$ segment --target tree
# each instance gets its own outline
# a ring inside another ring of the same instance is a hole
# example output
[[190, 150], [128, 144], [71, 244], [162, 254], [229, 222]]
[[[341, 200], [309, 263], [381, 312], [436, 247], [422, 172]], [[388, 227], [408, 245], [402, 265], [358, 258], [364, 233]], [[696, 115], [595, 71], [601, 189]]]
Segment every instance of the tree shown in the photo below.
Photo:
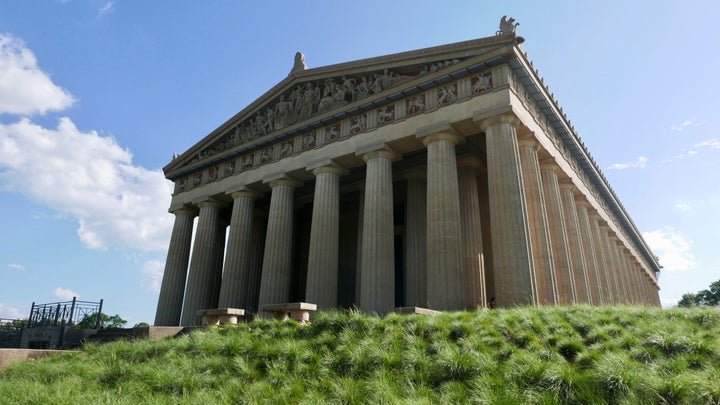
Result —
[[695, 293], [690, 293], [684, 294], [678, 304], [681, 307], [704, 306], [720, 306], [720, 279], [710, 284], [709, 288]]
[[[118, 314], [111, 316], [101, 312], [100, 317], [100, 328], [123, 328], [127, 323], [127, 321], [121, 318]], [[83, 329], [95, 329], [96, 325], [97, 317], [97, 311], [87, 315], [80, 320], [75, 326], [76, 328]]]

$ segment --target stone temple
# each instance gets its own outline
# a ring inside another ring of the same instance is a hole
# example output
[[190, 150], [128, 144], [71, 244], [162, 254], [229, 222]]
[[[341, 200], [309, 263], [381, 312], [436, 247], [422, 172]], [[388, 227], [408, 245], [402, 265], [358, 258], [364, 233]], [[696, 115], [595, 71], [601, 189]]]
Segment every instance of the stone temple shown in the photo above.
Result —
[[[264, 305], [297, 302], [315, 303], [319, 309], [356, 307], [363, 311], [385, 314], [401, 306], [454, 311], [489, 306], [602, 304], [659, 305], [657, 274], [661, 267], [597, 165], [522, 48], [512, 20], [504, 20], [495, 36], [310, 69], [299, 52], [289, 76], [165, 166], [164, 173], [175, 184], [170, 210], [175, 218], [154, 325], [190, 325], [198, 323], [198, 310], [236, 307], [258, 313]], [[195, 242], [190, 245], [196, 221]]]

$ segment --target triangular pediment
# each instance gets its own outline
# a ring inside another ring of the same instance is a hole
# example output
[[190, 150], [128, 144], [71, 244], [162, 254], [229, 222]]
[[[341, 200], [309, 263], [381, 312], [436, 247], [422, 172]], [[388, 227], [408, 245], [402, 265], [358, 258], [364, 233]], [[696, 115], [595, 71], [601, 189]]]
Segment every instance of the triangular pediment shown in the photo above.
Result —
[[293, 70], [290, 75], [188, 150], [175, 158], [163, 169], [168, 178], [174, 179], [231, 156], [235, 156], [282, 138], [318, 128], [355, 112], [381, 105], [383, 101], [396, 99], [437, 86], [471, 71], [477, 71], [480, 62], [500, 58], [516, 44], [516, 36], [511, 34], [478, 39], [452, 44], [309, 69]]

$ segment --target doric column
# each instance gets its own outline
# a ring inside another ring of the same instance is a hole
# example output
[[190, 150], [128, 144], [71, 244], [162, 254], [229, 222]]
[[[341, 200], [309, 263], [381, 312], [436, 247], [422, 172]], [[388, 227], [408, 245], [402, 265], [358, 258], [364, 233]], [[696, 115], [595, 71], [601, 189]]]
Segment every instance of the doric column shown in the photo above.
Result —
[[361, 282], [362, 268], [362, 254], [363, 250], [362, 246], [363, 236], [364, 212], [365, 188], [365, 184], [358, 184], [358, 190], [358, 222], [357, 245], [356, 263], [355, 286], [355, 293], [354, 300], [355, 306], [360, 307], [360, 293], [362, 281]]
[[479, 159], [474, 156], [462, 156], [458, 162], [458, 173], [462, 238], [464, 248], [463, 260], [464, 280], [466, 295], [466, 308], [485, 307], [487, 300], [486, 293], [481, 218], [477, 182], [477, 171], [480, 165]]
[[591, 304], [596, 305], [603, 305], [603, 300], [602, 289], [598, 275], [598, 264], [594, 248], [595, 242], [592, 230], [591, 229], [588, 211], [589, 203], [579, 196], [576, 200], [579, 228], [586, 260], [586, 265]]
[[624, 253], [624, 258], [626, 275], [628, 287], [629, 297], [629, 303], [633, 305], [637, 305], [639, 301], [637, 293], [637, 281], [635, 277], [635, 270], [632, 264], [631, 254], [627, 249]]
[[605, 223], [600, 223], [599, 221], [600, 234], [604, 244], [603, 247], [606, 257], [605, 262], [607, 267], [605, 268], [609, 294], [612, 298], [612, 302], [616, 304], [619, 303], [619, 294], [616, 277], [616, 266], [613, 245], [610, 240], [610, 227]]
[[611, 242], [614, 246], [614, 250], [616, 267], [615, 273], [616, 277], [618, 292], [620, 299], [620, 303], [626, 305], [628, 304], [628, 290], [627, 281], [625, 275], [623, 252], [624, 247], [622, 243], [615, 235], [610, 235]]
[[567, 227], [566, 220], [562, 204], [559, 183], [557, 174], [558, 166], [554, 161], [545, 161], [540, 166], [551, 243], [558, 293], [558, 302], [564, 305], [577, 303], [574, 275], [571, 262], [569, 245], [566, 231]]
[[392, 162], [400, 158], [397, 153], [386, 148], [382, 148], [361, 154], [363, 159], [367, 164], [363, 213], [363, 218], [360, 285], [360, 310], [384, 314], [392, 311], [395, 305], [394, 291], [395, 287], [394, 252], [393, 194], [392, 175]]
[[493, 245], [493, 267], [496, 299], [497, 305], [506, 307], [520, 305], [534, 305], [538, 302], [534, 268], [531, 250], [527, 207], [521, 170], [516, 128], [520, 121], [512, 114], [505, 114], [484, 120], [479, 125], [486, 135], [488, 182], [491, 229], [491, 237]]
[[427, 149], [427, 281], [428, 285], [427, 296], [427, 307], [438, 310], [459, 310], [465, 308], [465, 292], [462, 262], [462, 253], [459, 190], [455, 146], [463, 140], [449, 128], [442, 131], [423, 136], [422, 140]]
[[310, 240], [306, 292], [306, 302], [315, 303], [318, 309], [337, 308], [339, 237], [339, 218], [340, 214], [339, 203], [339, 178], [345, 171], [332, 163], [311, 169], [316, 178], [314, 196]]
[[262, 271], [262, 262], [264, 254], [267, 227], [268, 223], [268, 214], [267, 210], [261, 209], [255, 209], [253, 216], [253, 220], [251, 234], [251, 242], [248, 263], [248, 277], [247, 288], [248, 294], [244, 308], [249, 311], [254, 312], [259, 312], [258, 302]]
[[218, 255], [219, 249], [218, 245], [219, 241], [218, 235], [222, 226], [220, 222], [220, 204], [213, 200], [207, 200], [199, 203], [199, 220], [190, 265], [185, 295], [181, 325], [188, 326], [197, 323], [196, 311], [204, 309], [211, 309], [216, 305], [218, 292], [215, 288], [222, 274], [217, 274], [218, 263], [222, 264], [222, 257]]
[[294, 189], [302, 184], [298, 181], [285, 176], [268, 182], [272, 190], [261, 277], [258, 307], [260, 310], [263, 305], [270, 304], [286, 303], [290, 298], [290, 288], [292, 264], [293, 208]]
[[519, 141], [520, 156], [528, 210], [532, 247], [539, 301], [540, 305], [550, 305], [557, 304], [557, 285], [553, 255], [549, 232], [549, 227], [537, 153], [539, 145], [534, 138], [524, 138]]
[[580, 234], [577, 210], [575, 203], [574, 194], [575, 187], [569, 179], [560, 182], [559, 186], [562, 198], [562, 205], [565, 219], [567, 240], [570, 253], [576, 296], [576, 302], [582, 304], [591, 303], [589, 290], [585, 256], [582, 243], [582, 238]]
[[594, 211], [589, 214], [590, 224], [594, 239], [594, 248], [596, 257], [596, 261], [598, 265], [597, 270], [597, 274], [600, 286], [602, 290], [603, 304], [609, 304], [613, 303], [613, 297], [610, 288], [608, 273], [608, 269], [610, 265], [607, 253], [607, 247], [600, 228], [600, 216]]
[[175, 219], [168, 251], [158, 303], [154, 326], [179, 326], [184, 294], [189, 261], [194, 217], [197, 215], [197, 210], [188, 208], [174, 210]]
[[233, 206], [230, 224], [226, 257], [223, 273], [218, 308], [240, 308], [247, 309], [250, 294], [248, 288], [248, 284], [251, 270], [250, 265], [254, 203], [260, 196], [258, 192], [243, 188], [231, 193], [233, 200]]
[[404, 174], [407, 179], [407, 194], [405, 211], [406, 223], [405, 294], [405, 306], [423, 307], [427, 305], [426, 235], [427, 205], [427, 190], [426, 173], [423, 167]]

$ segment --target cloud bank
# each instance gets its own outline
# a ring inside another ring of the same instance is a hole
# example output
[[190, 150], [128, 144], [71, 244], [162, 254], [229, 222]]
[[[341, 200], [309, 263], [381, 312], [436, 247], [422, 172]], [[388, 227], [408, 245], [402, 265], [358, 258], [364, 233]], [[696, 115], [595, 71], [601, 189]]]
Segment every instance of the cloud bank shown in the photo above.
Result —
[[[21, 194], [34, 201], [74, 217], [78, 223], [78, 236], [86, 247], [96, 249], [114, 247], [147, 250], [165, 250], [173, 220], [167, 213], [170, 191], [168, 183], [160, 170], [150, 170], [132, 164], [132, 152], [121, 147], [113, 138], [101, 136], [95, 131], [80, 131], [68, 117], [60, 118], [56, 128], [46, 128], [32, 122], [26, 115], [11, 123], [0, 122], [0, 188]], [[38, 68], [34, 55], [19, 40], [7, 35], [0, 35], [0, 114], [24, 115], [64, 109], [73, 103], [73, 98], [50, 80], [48, 75]]]
[[25, 45], [22, 41], [8, 34], [0, 34], [0, 114], [4, 113], [20, 115], [44, 114], [49, 111], [61, 111], [72, 105], [75, 100], [71, 94], [53, 83], [49, 76], [38, 67], [35, 56]]
[[665, 228], [649, 232], [644, 232], [643, 237], [646, 241], [652, 250], [660, 259], [660, 263], [663, 267], [663, 271], [684, 271], [693, 268], [695, 264], [695, 260], [694, 256], [691, 252], [691, 243], [684, 238], [682, 234], [671, 227], [665, 227]]

